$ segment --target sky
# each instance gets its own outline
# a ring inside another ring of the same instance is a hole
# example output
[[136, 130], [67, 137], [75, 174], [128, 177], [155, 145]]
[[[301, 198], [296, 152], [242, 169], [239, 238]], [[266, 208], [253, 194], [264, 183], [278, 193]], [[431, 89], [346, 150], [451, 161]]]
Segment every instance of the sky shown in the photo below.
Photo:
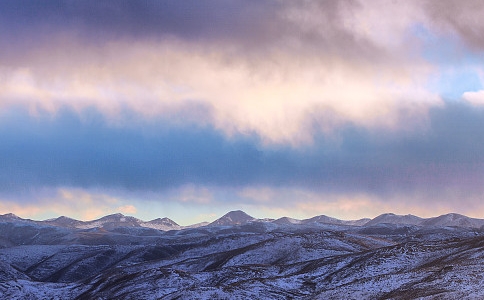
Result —
[[232, 210], [241, 209], [258, 218], [288, 216], [301, 219], [323, 214], [342, 219], [370, 218], [388, 212], [428, 217], [453, 212], [484, 219], [484, 2], [479, 0], [338, 0], [316, 1], [239, 0], [136, 1], [0, 0], [0, 213], [14, 213], [24, 218], [45, 219], [63, 215], [86, 221], [117, 212], [147, 220], [166, 216], [183, 225], [213, 220]]

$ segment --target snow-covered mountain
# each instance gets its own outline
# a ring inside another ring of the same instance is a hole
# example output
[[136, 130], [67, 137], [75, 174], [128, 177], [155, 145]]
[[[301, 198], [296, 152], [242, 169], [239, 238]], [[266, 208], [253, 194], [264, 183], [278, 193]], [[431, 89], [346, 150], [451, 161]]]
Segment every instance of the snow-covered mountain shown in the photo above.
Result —
[[320, 223], [325, 224], [344, 225], [348, 225], [361, 226], [365, 224], [371, 220], [366, 218], [365, 219], [353, 220], [342, 220], [334, 218], [324, 215], [320, 215], [310, 218], [311, 219], [306, 219], [301, 221], [301, 224]]
[[10, 221], [16, 221], [23, 220], [14, 214], [12, 213], [6, 213], [8, 214], [0, 215], [0, 221], [4, 222], [7, 221], [7, 222]]
[[42, 223], [50, 225], [63, 227], [74, 228], [80, 228], [85, 225], [86, 222], [84, 222], [77, 220], [64, 216], [60, 216], [60, 217], [39, 222]]
[[484, 225], [484, 220], [482, 219], [471, 218], [466, 216], [454, 213], [442, 215], [441, 216], [432, 218], [425, 219], [420, 225], [427, 226], [455, 226], [462, 227], [479, 228]]
[[297, 224], [301, 224], [301, 220], [295, 219], [288, 217], [282, 217], [273, 221], [272, 222], [276, 224], [283, 225], [285, 224], [290, 225]]
[[391, 224], [402, 224], [424, 226], [432, 226], [443, 227], [441, 226], [476, 228], [481, 228], [484, 224], [484, 219], [471, 218], [460, 214], [452, 213], [447, 214], [436, 217], [428, 218], [422, 218], [417, 216], [411, 215], [396, 215], [392, 213], [387, 213], [378, 216], [364, 224], [366, 226], [372, 226], [378, 224], [386, 223]]
[[140, 227], [140, 223], [144, 222], [139, 219], [130, 216], [126, 216], [120, 213], [109, 215], [93, 221], [84, 222], [82, 225], [75, 227], [78, 228], [84, 228], [84, 229], [101, 227], [99, 228], [108, 228], [110, 229], [120, 227]]
[[140, 222], [139, 225], [143, 227], [151, 228], [161, 230], [167, 231], [168, 230], [178, 230], [182, 228], [182, 227], [172, 220], [166, 217], [162, 218], [158, 218], [147, 222]]
[[425, 219], [414, 216], [381, 215], [362, 226], [321, 215], [302, 221], [286, 217], [277, 220], [255, 219], [241, 211], [233, 211], [209, 225], [195, 228], [182, 227], [165, 217], [146, 222], [132, 217], [116, 214], [85, 222], [63, 217], [42, 221], [23, 219], [10, 214], [0, 216], [0, 299], [224, 299], [434, 299], [484, 299], [482, 267], [484, 263], [484, 233], [480, 228], [483, 221], [456, 214], [451, 214]]
[[203, 222], [186, 226], [182, 226], [167, 217], [159, 218], [149, 221], [144, 221], [131, 216], [126, 216], [120, 213], [109, 215], [95, 220], [87, 221], [82, 221], [63, 216], [57, 218], [41, 221], [37, 221], [21, 218], [11, 213], [0, 215], [0, 222], [16, 222], [31, 223], [69, 228], [86, 229], [90, 229], [99, 228], [108, 230], [121, 227], [137, 227], [148, 228], [166, 231], [171, 230], [179, 230], [189, 228], [195, 228], [207, 226], [226, 226], [241, 225], [253, 222], [271, 222], [275, 224], [306, 225], [315, 223], [322, 224], [359, 226], [373, 226], [379, 224], [394, 224], [428, 226], [449, 226], [475, 228], [480, 228], [484, 226], [484, 219], [471, 218], [460, 214], [452, 213], [430, 218], [423, 218], [412, 215], [398, 215], [391, 213], [386, 213], [378, 216], [372, 219], [366, 218], [355, 220], [342, 220], [323, 215], [316, 216], [308, 219], [301, 220], [288, 217], [283, 217], [276, 220], [267, 218], [261, 219], [257, 219], [240, 210], [229, 212], [220, 218], [212, 222]]
[[54, 219], [50, 219], [42, 221], [34, 221], [26, 219], [22, 219], [12, 214], [0, 216], [0, 221], [17, 221], [32, 222], [43, 225], [47, 225], [70, 228], [83, 229], [92, 229], [96, 228], [107, 229], [113, 229], [123, 227], [139, 227], [148, 228], [166, 231], [169, 230], [179, 230], [183, 228], [175, 222], [167, 217], [154, 219], [146, 222], [131, 216], [126, 216], [120, 213], [109, 215], [91, 221], [82, 221], [63, 216]]
[[363, 225], [370, 226], [382, 223], [397, 224], [419, 225], [425, 220], [421, 218], [413, 215], [398, 215], [391, 213], [387, 213], [380, 215], [370, 220], [366, 223]]
[[272, 221], [273, 223], [282, 225], [283, 224], [312, 224], [316, 223], [323, 224], [344, 225], [357, 226], [362, 226], [372, 219], [367, 218], [356, 220], [342, 220], [334, 218], [325, 215], [316, 216], [308, 219], [301, 220], [295, 219], [288, 217], [283, 217], [276, 220]]
[[251, 216], [240, 210], [235, 210], [237, 211], [231, 211], [220, 218], [211, 223], [210, 222], [210, 226], [223, 226], [238, 225], [245, 224], [252, 221], [257, 220]]

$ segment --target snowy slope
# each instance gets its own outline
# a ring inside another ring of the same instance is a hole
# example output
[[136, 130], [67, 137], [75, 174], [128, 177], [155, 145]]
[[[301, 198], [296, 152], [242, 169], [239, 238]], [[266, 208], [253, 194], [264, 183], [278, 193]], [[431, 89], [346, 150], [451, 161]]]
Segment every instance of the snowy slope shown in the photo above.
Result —
[[[73, 220], [65, 217], [39, 222], [11, 216], [0, 217], [0, 299], [248, 299], [476, 299], [483, 298], [484, 234], [477, 227], [480, 221], [455, 214], [420, 220], [419, 225], [406, 223], [418, 221], [415, 216], [382, 215], [372, 224], [353, 226], [320, 216], [306, 222], [285, 218], [270, 222], [255, 219], [240, 211], [227, 213], [215, 226], [175, 229], [179, 225], [166, 218], [146, 222], [118, 214], [87, 222]], [[173, 230], [142, 227], [145, 223]]]
[[371, 220], [366, 223], [365, 226], [370, 226], [382, 223], [399, 224], [417, 225], [421, 224], [424, 219], [421, 218], [413, 215], [398, 215], [391, 213], [387, 213], [378, 216]]

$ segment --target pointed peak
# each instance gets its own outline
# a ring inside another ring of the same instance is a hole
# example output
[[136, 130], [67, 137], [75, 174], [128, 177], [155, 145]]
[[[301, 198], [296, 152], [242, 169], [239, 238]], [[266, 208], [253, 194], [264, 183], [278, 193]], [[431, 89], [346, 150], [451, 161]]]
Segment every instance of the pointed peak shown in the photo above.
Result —
[[225, 214], [224, 216], [247, 216], [251, 218], [254, 218], [243, 211], [241, 210], [233, 210], [235, 211], [231, 211]]
[[249, 215], [243, 211], [241, 210], [234, 210], [236, 211], [231, 211], [225, 214], [225, 215], [211, 223], [209, 225], [220, 226], [241, 225], [249, 222], [255, 220], [255, 218]]

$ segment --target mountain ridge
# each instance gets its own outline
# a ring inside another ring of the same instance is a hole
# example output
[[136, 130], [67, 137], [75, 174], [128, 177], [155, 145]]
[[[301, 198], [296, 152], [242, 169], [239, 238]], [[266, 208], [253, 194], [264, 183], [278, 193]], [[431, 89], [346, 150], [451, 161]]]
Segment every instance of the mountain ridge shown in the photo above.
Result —
[[[159, 218], [146, 222], [120, 213], [85, 222], [63, 217], [41, 221], [25, 220], [9, 214], [0, 217], [0, 299], [22, 300], [27, 299], [152, 299], [153, 295], [165, 299], [261, 299], [354, 299], [413, 299], [443, 295], [449, 299], [472, 299], [484, 297], [482, 272], [484, 236], [484, 230], [474, 228], [484, 221], [457, 214], [449, 214], [427, 219], [406, 215], [384, 214], [373, 218], [375, 224], [354, 225], [355, 221], [345, 221], [322, 215], [303, 220], [284, 217], [276, 220], [256, 219], [242, 211], [231, 211], [213, 222], [197, 228], [181, 227], [167, 218]], [[406, 225], [401, 222], [418, 222], [424, 225]], [[149, 229], [146, 224], [159, 227]], [[456, 224], [463, 227], [448, 226]]]
[[83, 221], [64, 216], [43, 220], [34, 220], [22, 218], [12, 213], [7, 213], [0, 216], [0, 222], [16, 222], [33, 223], [68, 228], [86, 229], [99, 228], [111, 229], [118, 227], [131, 227], [148, 228], [166, 231], [171, 230], [180, 230], [186, 228], [194, 228], [210, 226], [236, 226], [256, 222], [271, 223], [281, 225], [292, 225], [327, 224], [345, 226], [371, 226], [382, 224], [411, 225], [429, 227], [429, 226], [438, 227], [446, 226], [453, 227], [479, 228], [484, 227], [484, 219], [474, 218], [456, 213], [449, 213], [434, 217], [424, 218], [410, 214], [404, 215], [400, 215], [392, 213], [387, 213], [381, 214], [373, 218], [364, 218], [356, 220], [343, 220], [323, 215], [319, 215], [302, 220], [289, 217], [282, 217], [274, 220], [269, 218], [259, 219], [253, 217], [241, 210], [234, 210], [211, 222], [202, 222], [185, 226], [180, 225], [168, 217], [157, 218], [149, 221], [145, 221], [132, 216], [128, 216], [121, 213], [110, 214], [93, 220]]
[[[241, 211], [233, 211], [219, 218], [227, 224], [164, 231], [138, 226], [113, 228], [115, 224], [126, 225], [139, 219], [118, 214], [110, 215], [87, 223], [108, 227], [82, 229], [54, 226], [55, 222], [71, 225], [74, 219], [61, 217], [40, 222], [15, 218], [10, 215], [0, 216], [0, 298], [16, 300], [29, 299], [152, 299], [153, 295], [165, 299], [261, 299], [418, 299], [439, 296], [450, 299], [475, 299], [484, 297], [484, 279], [482, 275], [484, 230], [446, 226], [452, 224], [477, 226], [479, 220], [456, 214], [449, 214], [426, 219], [431, 225], [424, 226], [381, 223], [365, 226], [355, 226], [327, 216], [317, 216], [302, 224], [293, 219], [255, 219]], [[410, 218], [387, 213], [376, 220], [401, 222]], [[167, 219], [159, 218], [150, 223], [174, 225]]]

